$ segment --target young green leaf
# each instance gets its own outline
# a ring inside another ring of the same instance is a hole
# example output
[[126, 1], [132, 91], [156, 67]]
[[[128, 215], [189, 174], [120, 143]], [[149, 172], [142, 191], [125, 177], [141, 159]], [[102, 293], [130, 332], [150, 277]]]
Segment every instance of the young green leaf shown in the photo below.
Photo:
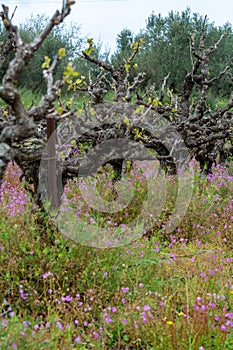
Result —
[[44, 69], [48, 69], [50, 65], [51, 59], [47, 56], [44, 57], [45, 59], [41, 66], [43, 70]]
[[66, 49], [65, 48], [60, 48], [58, 51], [58, 55], [60, 60], [61, 59], [65, 57], [66, 55]]

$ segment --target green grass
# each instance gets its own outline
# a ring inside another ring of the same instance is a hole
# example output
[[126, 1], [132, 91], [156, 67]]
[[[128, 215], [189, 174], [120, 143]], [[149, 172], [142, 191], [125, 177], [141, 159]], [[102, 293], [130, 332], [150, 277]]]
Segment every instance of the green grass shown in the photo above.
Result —
[[21, 97], [24, 103], [25, 108], [30, 108], [30, 107], [38, 105], [42, 96], [42, 93], [36, 92], [34, 92], [30, 90], [22, 88], [20, 88], [19, 91]]

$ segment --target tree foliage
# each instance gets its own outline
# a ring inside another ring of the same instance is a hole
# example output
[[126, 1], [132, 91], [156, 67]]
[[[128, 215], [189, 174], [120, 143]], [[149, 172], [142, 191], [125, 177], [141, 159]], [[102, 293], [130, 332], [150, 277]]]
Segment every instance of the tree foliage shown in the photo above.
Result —
[[[189, 43], [191, 34], [195, 36], [197, 43], [200, 38], [202, 25], [204, 18], [195, 12], [193, 15], [188, 7], [186, 10], [180, 13], [171, 11], [166, 17], [152, 13], [147, 20], [146, 28], [133, 36], [129, 30], [125, 29], [118, 35], [116, 51], [112, 58], [114, 65], [121, 61], [129, 51], [130, 43], [132, 39], [136, 40], [140, 37], [144, 39], [145, 44], [136, 59], [140, 71], [145, 72], [144, 86], [148, 86], [155, 84], [158, 89], [161, 85], [165, 76], [170, 72], [168, 84], [170, 88], [176, 93], [181, 93], [183, 81], [186, 75], [190, 70], [192, 66], [192, 57], [190, 53], [190, 47]], [[223, 33], [227, 33], [226, 39], [222, 41], [217, 51], [211, 56], [209, 66], [210, 76], [214, 76], [227, 65], [232, 55], [233, 45], [233, 35], [232, 27], [229, 23], [221, 27], [217, 27], [212, 23], [206, 21], [205, 34], [206, 32], [205, 45], [209, 46], [216, 42]], [[213, 89], [213, 93], [220, 95], [229, 95], [232, 87], [232, 83], [227, 77], [217, 83]]]

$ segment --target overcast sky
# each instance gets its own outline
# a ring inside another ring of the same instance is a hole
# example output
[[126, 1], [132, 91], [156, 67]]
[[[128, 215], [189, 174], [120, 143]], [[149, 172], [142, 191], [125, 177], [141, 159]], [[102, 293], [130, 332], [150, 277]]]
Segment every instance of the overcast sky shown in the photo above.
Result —
[[[104, 47], [114, 47], [116, 37], [123, 28], [130, 28], [133, 32], [138, 33], [141, 28], [145, 28], [146, 20], [153, 10], [156, 15], [160, 13], [165, 17], [171, 10], [180, 12], [190, 7], [192, 12], [196, 12], [203, 15], [207, 15], [210, 21], [218, 25], [222, 25], [228, 22], [233, 23], [233, 0], [188, 0], [161, 0], [159, 1], [153, 0], [77, 0], [75, 5], [72, 6], [71, 14], [66, 20], [67, 24], [72, 21], [81, 26], [81, 32], [83, 36], [93, 37], [96, 40], [100, 39], [103, 43]], [[15, 23], [23, 23], [25, 19], [30, 17], [31, 14], [46, 14], [50, 16], [54, 13], [55, 9], [61, 9], [62, 0], [37, 0], [33, 1], [29, 0], [3, 0], [2, 2], [9, 6], [11, 10], [18, 6], [15, 16]]]

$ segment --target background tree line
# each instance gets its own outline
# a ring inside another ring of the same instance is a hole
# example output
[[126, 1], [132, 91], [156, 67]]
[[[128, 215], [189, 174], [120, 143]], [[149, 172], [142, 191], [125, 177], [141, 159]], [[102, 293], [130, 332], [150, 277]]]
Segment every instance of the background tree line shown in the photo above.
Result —
[[[117, 38], [117, 49], [111, 59], [116, 64], [120, 64], [123, 58], [129, 55], [130, 44], [141, 36], [145, 42], [141, 51], [136, 59], [139, 71], [144, 71], [146, 74], [144, 82], [144, 86], [149, 86], [153, 84], [159, 89], [162, 84], [164, 78], [170, 71], [168, 86], [176, 93], [180, 93], [185, 76], [190, 70], [192, 66], [192, 61], [190, 51], [190, 36], [194, 34], [197, 43], [201, 35], [201, 30], [203, 21], [203, 17], [197, 13], [192, 14], [188, 8], [181, 13], [170, 12], [166, 18], [152, 13], [147, 20], [146, 28], [135, 35], [128, 29], [123, 29]], [[228, 23], [221, 27], [218, 27], [212, 23], [207, 22], [206, 29], [206, 38], [205, 43], [207, 47], [211, 45], [217, 41], [221, 34], [226, 33], [226, 37], [221, 43], [218, 49], [210, 59], [210, 77], [215, 76], [228, 64], [233, 52], [233, 46], [232, 25]], [[219, 96], [229, 96], [233, 85], [227, 77], [219, 82], [212, 91]]]
[[[190, 35], [195, 35], [197, 43], [201, 33], [203, 18], [200, 14], [192, 13], [188, 8], [181, 13], [171, 11], [166, 17], [152, 13], [146, 21], [146, 27], [137, 33], [133, 33], [130, 29], [123, 29], [118, 35], [116, 39], [116, 48], [113, 54], [102, 50], [101, 43], [95, 43], [95, 50], [93, 54], [100, 59], [112, 64], [117, 68], [122, 64], [123, 60], [130, 56], [132, 43], [142, 37], [144, 41], [143, 47], [135, 59], [137, 69], [130, 70], [130, 77], [132, 81], [139, 71], [145, 72], [145, 78], [142, 87], [147, 88], [153, 84], [156, 90], [160, 90], [162, 84], [165, 76], [170, 72], [167, 85], [174, 93], [179, 94], [182, 89], [182, 85], [185, 77], [192, 67], [192, 60], [190, 52]], [[74, 65], [79, 73], [87, 77], [91, 74], [92, 78], [96, 78], [99, 73], [99, 69], [93, 64], [83, 59], [81, 52], [85, 44], [86, 38], [80, 36], [80, 27], [74, 23], [69, 26], [63, 24], [53, 30], [30, 62], [25, 68], [20, 78], [20, 86], [26, 89], [30, 89], [36, 92], [44, 93], [46, 88], [42, 73], [41, 65], [44, 61], [45, 56], [53, 58], [61, 47], [66, 48], [66, 57], [56, 68], [54, 75], [55, 79], [61, 77], [67, 62], [72, 60]], [[209, 77], [215, 76], [229, 63], [233, 50], [233, 35], [232, 25], [228, 23], [221, 27], [217, 26], [213, 23], [207, 22], [206, 33], [206, 46], [209, 46], [217, 41], [221, 34], [226, 33], [226, 37], [222, 41], [218, 49], [211, 57], [209, 66], [210, 68]], [[31, 18], [19, 27], [23, 40], [29, 42], [39, 34], [48, 19], [44, 16], [31, 17]], [[210, 91], [215, 97], [229, 97], [232, 89], [232, 81], [226, 76], [219, 81]], [[0, 30], [0, 41], [4, 41], [5, 35], [5, 31], [1, 23]], [[7, 65], [11, 58], [10, 56], [4, 65]]]

